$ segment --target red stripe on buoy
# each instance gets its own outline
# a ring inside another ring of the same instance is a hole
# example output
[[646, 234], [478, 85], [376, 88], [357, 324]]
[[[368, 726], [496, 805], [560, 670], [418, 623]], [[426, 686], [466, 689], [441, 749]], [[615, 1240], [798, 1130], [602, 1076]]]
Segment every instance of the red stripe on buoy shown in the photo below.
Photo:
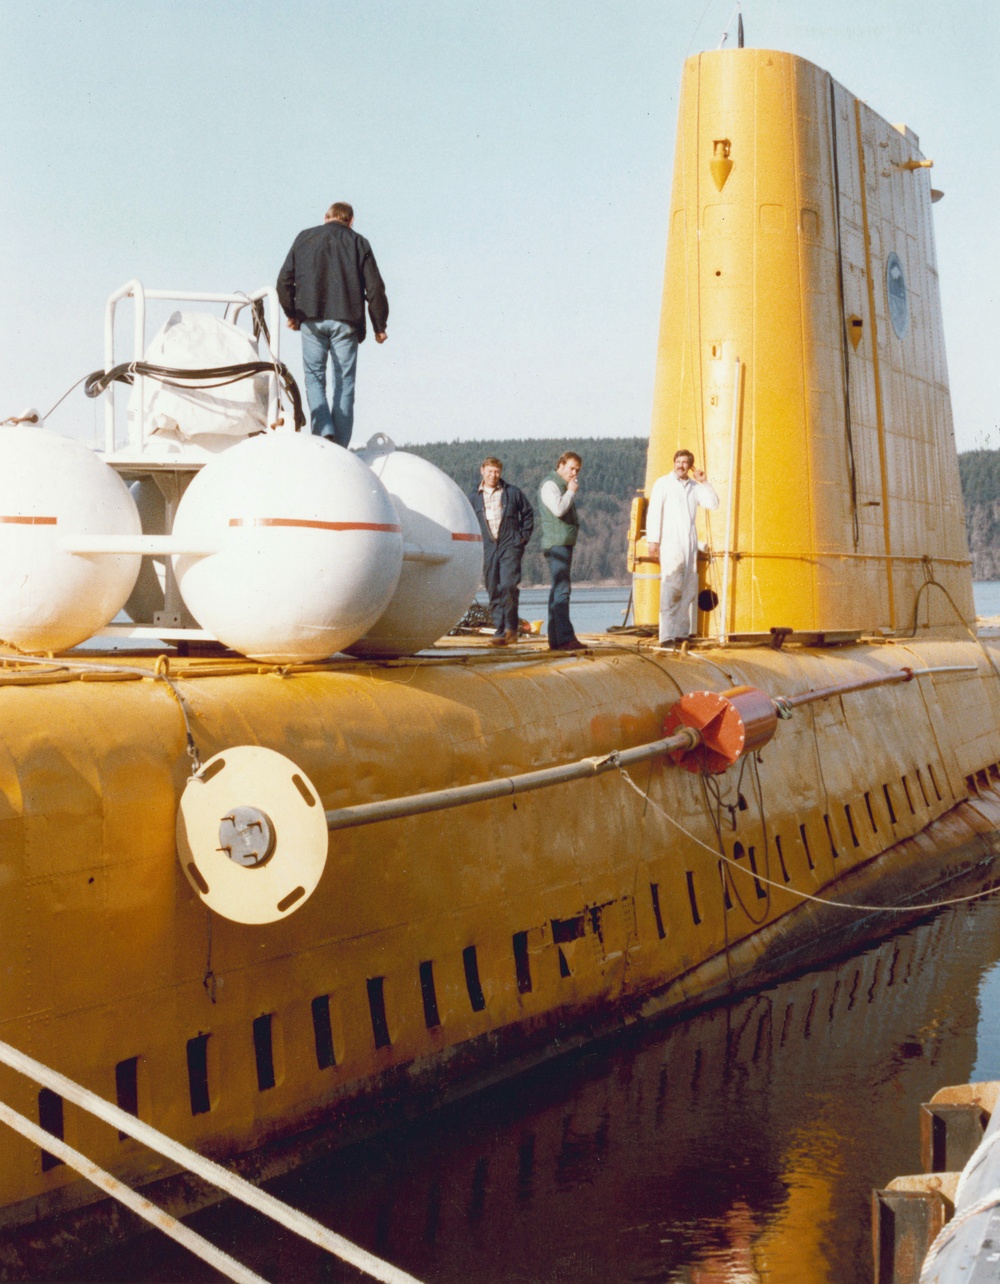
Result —
[[455, 541], [482, 542], [482, 536], [479, 534], [472, 534], [456, 532], [453, 532], [451, 538]]
[[249, 526], [288, 527], [336, 531], [345, 531], [364, 530], [401, 533], [401, 526], [397, 524], [388, 524], [357, 522], [327, 522], [305, 519], [259, 518], [247, 519], [233, 518], [229, 520], [229, 527]]
[[48, 525], [57, 525], [57, 518], [54, 516], [36, 516], [9, 515], [5, 516], [0, 516], [0, 524]]

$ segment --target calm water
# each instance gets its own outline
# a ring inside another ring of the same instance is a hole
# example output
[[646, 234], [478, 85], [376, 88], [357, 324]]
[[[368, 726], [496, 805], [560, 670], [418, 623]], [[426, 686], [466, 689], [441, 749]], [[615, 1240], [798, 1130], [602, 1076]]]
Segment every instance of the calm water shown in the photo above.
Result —
[[[624, 621], [624, 613], [629, 601], [628, 588], [607, 587], [603, 588], [575, 588], [571, 600], [571, 617], [575, 628], [582, 633], [602, 632], [612, 625], [621, 625]], [[985, 617], [1000, 616], [1000, 582], [976, 582], [973, 587], [977, 615]], [[547, 589], [525, 589], [520, 594], [520, 613], [523, 618], [542, 621], [542, 631], [545, 632]]]
[[[352, 1148], [271, 1187], [283, 1198], [424, 1280], [436, 1284], [604, 1284], [621, 1281], [703, 1284], [851, 1284], [871, 1280], [869, 1191], [897, 1175], [919, 1171], [918, 1108], [940, 1085], [1000, 1076], [1000, 895], [947, 911], [868, 952], [644, 1037], [579, 1054], [361, 1147]], [[311, 1281], [361, 1278], [290, 1236], [276, 1234], [247, 1211], [227, 1205], [192, 1218], [192, 1225], [272, 1281]], [[211, 1280], [215, 1274], [171, 1243], [148, 1239], [73, 1276], [90, 1280]]]
[[[1000, 895], [943, 911], [870, 950], [691, 1019], [576, 1055], [275, 1183], [273, 1191], [334, 1229], [432, 1284], [750, 1284], [867, 1284], [871, 1279], [870, 1192], [895, 1176], [919, 1170], [918, 1105], [944, 1084], [1000, 1077], [1000, 899]], [[241, 1208], [226, 1205], [191, 1219], [202, 1233], [272, 1281], [358, 1280], [362, 1277]], [[150, 1238], [75, 1271], [74, 1280], [203, 1281], [218, 1277], [171, 1242]], [[618, 622], [628, 593], [603, 589], [574, 593], [573, 623], [583, 633]], [[1000, 583], [975, 586], [979, 614], [1000, 614]]]

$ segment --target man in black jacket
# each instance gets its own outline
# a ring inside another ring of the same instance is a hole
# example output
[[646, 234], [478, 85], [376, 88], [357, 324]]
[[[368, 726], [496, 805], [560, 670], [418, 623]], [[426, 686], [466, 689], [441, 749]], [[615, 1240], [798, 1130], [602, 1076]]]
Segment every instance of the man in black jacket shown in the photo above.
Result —
[[484, 581], [489, 597], [489, 606], [496, 632], [489, 645], [504, 646], [517, 640], [519, 627], [519, 587], [523, 551], [531, 536], [534, 525], [534, 511], [521, 490], [502, 479], [502, 461], [490, 456], [481, 465], [481, 484], [469, 496], [482, 530], [484, 555]]
[[[377, 344], [385, 343], [389, 308], [384, 285], [368, 240], [352, 230], [353, 208], [343, 201], [330, 206], [322, 225], [304, 230], [295, 239], [280, 272], [277, 284], [278, 296], [292, 330], [301, 330], [303, 363], [313, 433], [348, 447], [353, 427], [355, 376], [358, 344], [365, 338], [365, 304], [366, 300]], [[332, 365], [332, 387], [329, 405], [327, 399], [327, 360]]]

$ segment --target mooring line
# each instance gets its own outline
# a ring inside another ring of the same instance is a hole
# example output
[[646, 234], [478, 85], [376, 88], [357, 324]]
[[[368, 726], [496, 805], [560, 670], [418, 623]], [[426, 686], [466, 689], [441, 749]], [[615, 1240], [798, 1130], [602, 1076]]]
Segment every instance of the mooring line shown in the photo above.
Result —
[[620, 768], [620, 774], [631, 788], [642, 797], [665, 819], [694, 844], [711, 854], [714, 859], [723, 861], [732, 868], [759, 882], [805, 900], [813, 901], [828, 906], [866, 912], [896, 912], [905, 913], [922, 912], [968, 902], [991, 895], [998, 890], [996, 886], [973, 894], [924, 904], [878, 905], [842, 902], [802, 891], [789, 884], [780, 884], [744, 867], [724, 853], [704, 842], [675, 820], [632, 779], [625, 768]]

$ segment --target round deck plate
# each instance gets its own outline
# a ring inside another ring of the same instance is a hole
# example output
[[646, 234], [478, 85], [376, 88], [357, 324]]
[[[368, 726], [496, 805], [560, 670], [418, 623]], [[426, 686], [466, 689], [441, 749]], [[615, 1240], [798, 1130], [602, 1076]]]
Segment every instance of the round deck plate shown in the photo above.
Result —
[[[245, 924], [263, 924], [284, 918], [304, 904], [318, 884], [326, 862], [329, 838], [324, 811], [314, 786], [294, 762], [275, 751], [257, 746], [236, 746], [214, 756], [186, 784], [178, 810], [176, 831], [178, 854], [185, 875], [205, 904], [223, 917]], [[268, 853], [259, 863], [250, 863], [231, 845], [236, 815], [239, 827], [254, 826], [254, 816], [262, 816], [270, 828]]]

